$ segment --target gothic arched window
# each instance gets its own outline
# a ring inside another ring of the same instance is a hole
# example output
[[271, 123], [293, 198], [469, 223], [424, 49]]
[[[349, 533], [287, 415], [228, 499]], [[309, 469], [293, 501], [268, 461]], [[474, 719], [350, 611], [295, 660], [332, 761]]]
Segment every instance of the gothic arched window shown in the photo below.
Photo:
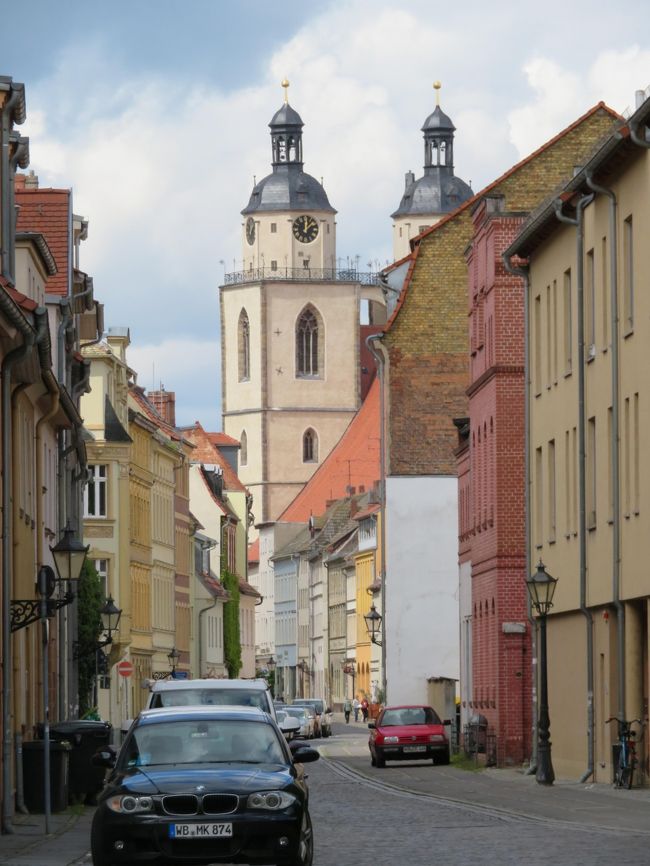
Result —
[[238, 377], [239, 381], [248, 381], [250, 378], [250, 329], [249, 320], [246, 312], [243, 308], [239, 316], [238, 329]]
[[318, 377], [322, 371], [322, 339], [319, 341], [319, 330], [322, 333], [317, 312], [311, 307], [306, 307], [299, 317], [296, 328], [296, 373], [298, 377]]
[[308, 429], [303, 436], [303, 462], [318, 462], [318, 438], [316, 432], [312, 429]]
[[243, 466], [247, 465], [247, 435], [245, 430], [241, 432], [240, 441], [240, 464]]

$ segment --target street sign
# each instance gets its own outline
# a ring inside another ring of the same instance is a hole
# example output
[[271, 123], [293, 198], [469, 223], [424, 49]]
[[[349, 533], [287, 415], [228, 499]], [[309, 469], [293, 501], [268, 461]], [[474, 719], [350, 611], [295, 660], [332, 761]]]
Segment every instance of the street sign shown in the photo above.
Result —
[[120, 676], [128, 678], [133, 674], [134, 668], [133, 664], [128, 660], [121, 660], [117, 666], [117, 670]]

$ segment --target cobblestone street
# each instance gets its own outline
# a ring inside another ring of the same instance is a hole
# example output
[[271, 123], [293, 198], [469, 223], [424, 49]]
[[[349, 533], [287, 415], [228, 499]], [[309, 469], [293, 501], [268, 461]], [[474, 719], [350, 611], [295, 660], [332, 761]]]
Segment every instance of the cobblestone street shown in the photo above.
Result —
[[[398, 863], [425, 866], [437, 860], [448, 866], [493, 866], [505, 864], [544, 864], [597, 866], [614, 862], [621, 865], [649, 863], [647, 822], [638, 821], [638, 830], [602, 829], [602, 824], [616, 826], [617, 816], [610, 814], [606, 803], [596, 803], [582, 815], [565, 815], [565, 819], [519, 817], [502, 803], [500, 785], [485, 806], [444, 802], [444, 793], [435, 789], [438, 774], [452, 775], [448, 768], [398, 765], [365, 779], [355, 778], [341, 770], [341, 761], [350, 768], [363, 762], [370, 772], [365, 730], [352, 727], [323, 747], [336, 762], [322, 761], [310, 768], [313, 816], [316, 835], [315, 866], [346, 866], [366, 859], [378, 866], [393, 866]], [[412, 789], [425, 773], [429, 774], [429, 795], [390, 790], [384, 785], [403, 785], [410, 780]], [[452, 797], [458, 800], [464, 784], [474, 793], [483, 774], [455, 771], [460, 777]], [[545, 793], [558, 799], [564, 794], [560, 786]], [[638, 792], [646, 809], [648, 805], [646, 792]], [[531, 805], [521, 801], [519, 806], [529, 812]]]

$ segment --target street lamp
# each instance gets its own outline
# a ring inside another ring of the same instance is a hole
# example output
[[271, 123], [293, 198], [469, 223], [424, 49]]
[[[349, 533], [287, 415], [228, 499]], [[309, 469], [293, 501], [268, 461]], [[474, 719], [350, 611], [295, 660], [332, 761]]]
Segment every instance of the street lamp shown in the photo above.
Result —
[[531, 601], [539, 617], [540, 695], [538, 733], [536, 779], [539, 784], [552, 785], [555, 778], [551, 759], [550, 722], [548, 703], [548, 690], [546, 625], [547, 615], [552, 605], [557, 579], [552, 577], [546, 570], [541, 558], [536, 572], [526, 580], [527, 587]]
[[376, 609], [374, 602], [373, 601], [369, 613], [365, 614], [364, 617], [368, 634], [372, 643], [382, 647], [382, 641], [378, 639], [381, 633], [382, 617]]
[[267, 662], [267, 669], [269, 673], [269, 686], [271, 693], [272, 697], [275, 697], [275, 677], [276, 661], [273, 656], [270, 656]]
[[170, 678], [175, 679], [176, 666], [180, 658], [180, 653], [174, 646], [167, 655], [168, 660], [171, 668]]
[[55, 546], [50, 548], [54, 559], [57, 572], [59, 576], [59, 580], [65, 584], [79, 579], [85, 562], [89, 547], [84, 545], [75, 537], [73, 528], [68, 524], [63, 532], [63, 536]]
[[[75, 659], [79, 658], [101, 649], [104, 649], [105, 653], [110, 653], [110, 646], [113, 641], [113, 635], [118, 629], [119, 623], [121, 618], [122, 610], [116, 606], [112, 596], [108, 596], [99, 612], [101, 618], [103, 637], [95, 642], [90, 649], [85, 652], [80, 652], [79, 643], [75, 643], [73, 655]], [[104, 648], [109, 647], [108, 651]]]

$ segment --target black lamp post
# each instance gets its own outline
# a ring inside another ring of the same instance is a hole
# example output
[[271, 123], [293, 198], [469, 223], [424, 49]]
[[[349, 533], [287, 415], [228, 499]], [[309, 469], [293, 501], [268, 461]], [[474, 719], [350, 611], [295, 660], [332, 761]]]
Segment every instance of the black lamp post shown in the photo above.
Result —
[[381, 633], [382, 617], [376, 609], [374, 602], [373, 601], [369, 612], [364, 617], [368, 634], [372, 643], [382, 647], [382, 643], [379, 637]]
[[526, 582], [531, 601], [539, 617], [540, 700], [539, 707], [537, 758], [536, 780], [539, 784], [552, 785], [555, 778], [551, 758], [550, 723], [548, 704], [547, 643], [547, 633], [546, 624], [548, 612], [552, 606], [552, 602], [557, 582], [546, 570], [540, 559], [536, 572], [528, 578]]
[[170, 678], [175, 679], [176, 666], [180, 658], [180, 653], [174, 646], [167, 655], [171, 669]]

